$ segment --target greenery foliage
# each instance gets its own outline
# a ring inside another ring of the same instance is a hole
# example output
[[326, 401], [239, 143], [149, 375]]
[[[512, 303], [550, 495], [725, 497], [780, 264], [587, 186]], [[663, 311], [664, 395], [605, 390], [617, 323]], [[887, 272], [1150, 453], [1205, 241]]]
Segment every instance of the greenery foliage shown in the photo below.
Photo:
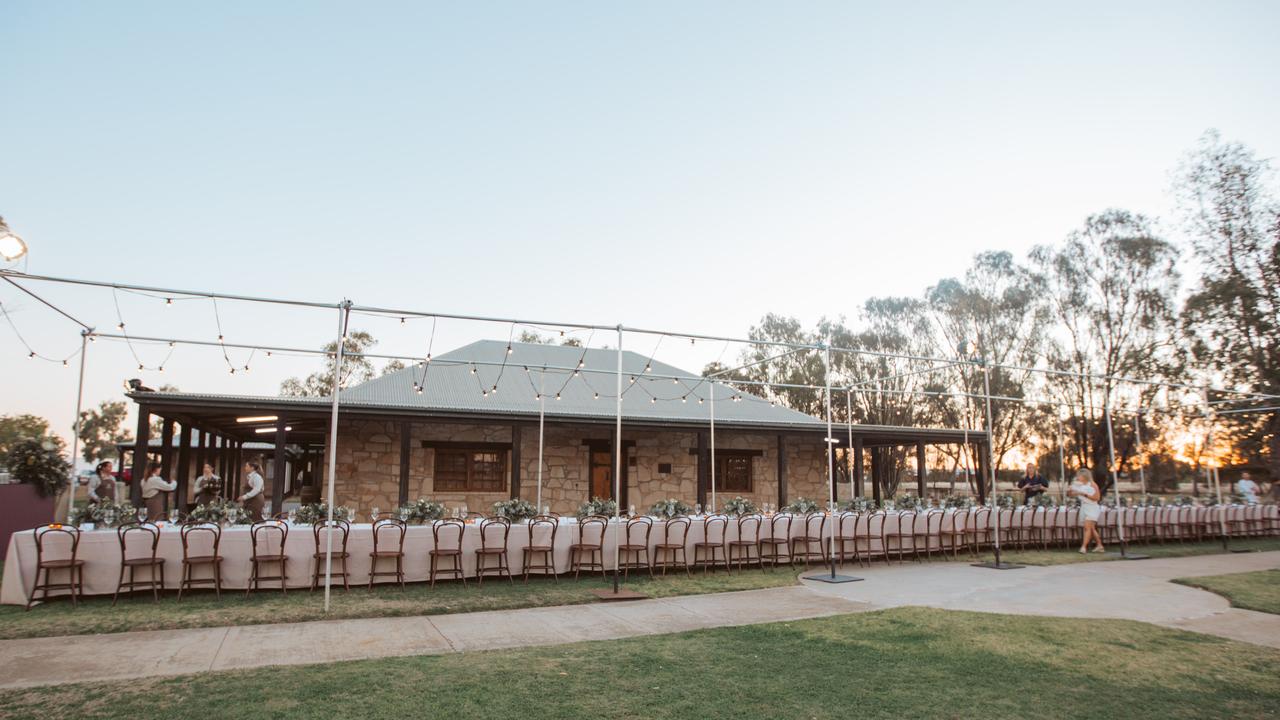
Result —
[[663, 518], [671, 518], [689, 515], [694, 510], [691, 506], [679, 500], [673, 498], [669, 498], [655, 503], [649, 508], [648, 514], [652, 516]]
[[493, 503], [492, 509], [494, 514], [511, 522], [517, 522], [529, 519], [539, 514], [539, 510], [531, 503], [523, 499], [516, 498]]
[[576, 517], [580, 520], [593, 515], [600, 515], [608, 517], [612, 517], [617, 511], [617, 503], [611, 499], [605, 499], [598, 497], [594, 497], [590, 500], [580, 505], [575, 512]]
[[210, 503], [197, 505], [189, 514], [188, 519], [192, 521], [207, 522], [218, 524], [251, 524], [251, 520], [238, 504], [227, 500], [219, 499]]
[[817, 511], [821, 509], [821, 505], [816, 501], [803, 497], [798, 497], [783, 508], [786, 510], [795, 513], [802, 514]]
[[19, 440], [9, 448], [8, 467], [10, 474], [21, 483], [32, 485], [40, 497], [51, 497], [56, 495], [67, 487], [70, 482], [71, 465], [62, 454], [59, 444], [47, 438]]
[[[329, 509], [327, 503], [322, 502], [303, 505], [298, 508], [294, 516], [294, 521], [300, 524], [306, 524], [315, 525], [327, 522]], [[350, 522], [354, 516], [351, 509], [345, 506], [336, 506], [333, 511], [333, 519]]]
[[447, 509], [443, 504], [426, 498], [420, 498], [401, 507], [400, 510], [405, 522], [412, 524], [420, 524], [441, 519], [445, 517]]
[[137, 508], [127, 503], [112, 504], [104, 502], [100, 503], [90, 503], [75, 507], [68, 516], [68, 523], [77, 526], [92, 522], [97, 527], [117, 527], [124, 524], [137, 521]]
[[739, 516], [756, 514], [760, 510], [751, 501], [740, 496], [737, 496], [724, 502], [722, 506], [722, 511], [726, 514], [732, 516]]

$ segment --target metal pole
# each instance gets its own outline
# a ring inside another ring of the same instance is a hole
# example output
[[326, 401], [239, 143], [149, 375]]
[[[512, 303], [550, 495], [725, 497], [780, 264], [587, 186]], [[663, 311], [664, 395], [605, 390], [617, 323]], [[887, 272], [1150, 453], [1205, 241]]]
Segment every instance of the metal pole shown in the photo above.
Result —
[[[1135, 435], [1137, 446], [1137, 452], [1142, 453], [1144, 448], [1142, 440], [1141, 428], [1143, 415], [1143, 411], [1140, 407], [1137, 413], [1135, 423]], [[1148, 494], [1145, 478], [1145, 470], [1144, 463], [1139, 459], [1138, 468], [1140, 479], [1141, 491], [1145, 502]]]
[[1113, 433], [1108, 391], [1104, 399], [1104, 412], [1108, 439], [1109, 457], [1109, 468], [1112, 479], [1117, 517], [1117, 528], [1122, 557], [1126, 555], [1126, 546], [1124, 528], [1124, 516], [1118, 484], [1118, 471], [1116, 464]]
[[1229, 534], [1225, 518], [1227, 509], [1223, 502], [1221, 485], [1220, 481], [1219, 470], [1216, 465], [1212, 467], [1212, 475], [1218, 503], [1217, 508], [1221, 535], [1224, 549], [1228, 549], [1228, 542]]
[[997, 567], [1001, 564], [1000, 554], [1001, 510], [999, 506], [994, 465], [993, 440], [993, 426], [989, 380], [989, 366], [984, 356], [981, 361], [982, 365], [984, 384], [985, 408], [985, 420], [988, 451], [988, 478], [983, 480], [990, 483], [991, 491], [991, 499], [994, 507], [995, 527], [993, 548]]
[[1219, 520], [1221, 537], [1224, 550], [1229, 549], [1229, 542], [1222, 497], [1221, 488], [1216, 467], [1212, 467], [1213, 459], [1209, 455], [1212, 445], [1213, 426], [1215, 414], [1208, 402], [1208, 391], [1202, 391], [1204, 406], [1204, 414], [1208, 423], [1204, 450], [1206, 469], [1206, 481], [1212, 481], [1215, 487], [1217, 502], [1216, 508]]
[[619, 592], [620, 571], [619, 566], [619, 546], [624, 540], [618, 534], [623, 531], [620, 519], [622, 462], [621, 454], [622, 446], [622, 419], [623, 397], [622, 388], [623, 354], [622, 346], [623, 336], [622, 324], [618, 324], [617, 329], [617, 338], [618, 342], [617, 357], [615, 423], [614, 474], [615, 517], [614, 560], [615, 568], [613, 586], [615, 595]]
[[851, 504], [855, 496], [855, 489], [853, 457], [853, 425], [851, 405], [851, 390], [846, 390], [846, 405], [848, 432], [848, 445], [846, 449], [846, 455], [848, 470], [848, 478], [850, 486], [850, 496]]
[[711, 508], [707, 514], [713, 513], [716, 506], [716, 470], [715, 447], [715, 400], [714, 396], [715, 392], [715, 384], [714, 381], [709, 385], [708, 394], [710, 409], [710, 430], [709, 434], [710, 472], [710, 492]]
[[1062, 502], [1065, 506], [1066, 500], [1066, 489], [1067, 487], [1065, 471], [1065, 455], [1063, 442], [1064, 432], [1061, 416], [1059, 414], [1058, 419], [1058, 439], [1060, 467], [1060, 491], [1062, 498]]
[[344, 355], [344, 343], [351, 304], [348, 299], [339, 305], [338, 324], [338, 337], [332, 386], [332, 396], [329, 445], [328, 449], [327, 490], [327, 508], [325, 572], [324, 613], [328, 613], [330, 606], [330, 590], [332, 571], [332, 545], [334, 525], [333, 518], [336, 504], [335, 489], [337, 432], [338, 433], [339, 392], [341, 371]]
[[71, 514], [74, 508], [77, 480], [76, 467], [83, 396], [85, 367], [88, 338], [93, 329], [81, 330], [82, 343], [79, 362], [79, 375], [75, 417], [73, 428], [73, 440], [71, 448], [71, 476], [68, 494], [68, 522], [70, 522]]
[[538, 513], [542, 513], [543, 458], [544, 448], [544, 428], [545, 406], [545, 397], [543, 393], [545, 382], [545, 371], [540, 375], [539, 392], [539, 423], [537, 489], [536, 493]]
[[[825, 398], [826, 426], [826, 437], [825, 441], [827, 458], [829, 486], [828, 516], [834, 516], [836, 494], [835, 490], [834, 469], [834, 444], [832, 416], [831, 389], [830, 337], [825, 339], [823, 356], [824, 368]], [[833, 580], [836, 575], [836, 558], [834, 548], [835, 529], [828, 534], [829, 556], [831, 563], [831, 576]], [[806, 526], [806, 534], [809, 532]]]

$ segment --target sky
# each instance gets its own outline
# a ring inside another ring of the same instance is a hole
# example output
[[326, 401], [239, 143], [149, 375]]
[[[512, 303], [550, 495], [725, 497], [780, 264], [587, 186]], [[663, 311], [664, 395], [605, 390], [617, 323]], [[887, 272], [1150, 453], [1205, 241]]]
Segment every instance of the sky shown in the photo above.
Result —
[[[1156, 217], [1168, 237], [1178, 238], [1169, 192], [1170, 172], [1209, 127], [1269, 158], [1280, 152], [1279, 4], [1270, 2], [546, 3], [34, 2], [0, 1], [0, 213], [31, 247], [19, 270], [55, 276], [463, 314], [627, 325], [742, 337], [767, 312], [794, 316], [810, 326], [823, 316], [855, 318], [869, 296], [919, 295], [939, 279], [962, 274], [975, 253], [1058, 242], [1092, 213], [1117, 206]], [[336, 312], [197, 300], [177, 300], [29, 282], [26, 286], [101, 331], [125, 322], [130, 335], [215, 340], [221, 330], [228, 342], [314, 348], [333, 338]], [[274, 394], [281, 379], [317, 369], [313, 358], [149, 345], [102, 341], [89, 346], [84, 405], [120, 397], [125, 378], [200, 392]], [[0, 300], [25, 342], [0, 321], [0, 414], [35, 413], [65, 432], [75, 417], [78, 327], [12, 287], [2, 287]], [[510, 325], [452, 321], [429, 322], [356, 318], [388, 354], [419, 355], [513, 332]], [[724, 343], [666, 343], [659, 356], [692, 371], [739, 350]], [[656, 339], [628, 335], [623, 346], [649, 354]], [[28, 359], [28, 346], [54, 362]]]

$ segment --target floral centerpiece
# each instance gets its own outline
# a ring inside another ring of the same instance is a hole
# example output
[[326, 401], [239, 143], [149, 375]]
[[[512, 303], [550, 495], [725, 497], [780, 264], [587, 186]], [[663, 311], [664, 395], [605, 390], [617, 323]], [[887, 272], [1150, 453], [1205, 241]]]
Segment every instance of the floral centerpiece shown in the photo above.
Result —
[[594, 497], [590, 500], [580, 505], [575, 512], [576, 516], [580, 521], [590, 516], [596, 515], [608, 517], [615, 515], [618, 509], [617, 503], [611, 499], [603, 499], [599, 497]]
[[503, 501], [495, 502], [492, 507], [494, 514], [513, 523], [527, 520], [538, 515], [538, 509], [531, 503], [525, 500], [517, 498]]
[[1178, 495], [1170, 502], [1174, 505], [1181, 507], [1191, 507], [1197, 505], [1194, 497], [1186, 495]]
[[251, 524], [250, 518], [239, 506], [229, 500], [219, 499], [207, 504], [197, 505], [188, 516], [190, 521], [220, 524], [226, 523], [235, 524]]
[[973, 497], [966, 495], [951, 495], [943, 499], [943, 507], [953, 509], [962, 510], [972, 508], [974, 504]]
[[[324, 524], [328, 519], [328, 503], [314, 503], [300, 506], [294, 516], [294, 521], [299, 524], [310, 525]], [[333, 520], [351, 522], [353, 514], [350, 508], [343, 506], [336, 506], [333, 511]]]
[[654, 516], [668, 519], [688, 515], [692, 512], [693, 508], [687, 504], [679, 500], [672, 498], [655, 502], [649, 509], [648, 514]]
[[91, 523], [100, 528], [117, 527], [128, 523], [137, 521], [137, 509], [128, 503], [114, 504], [100, 502], [74, 508], [69, 515], [68, 523], [75, 526]]
[[445, 506], [441, 503], [425, 498], [420, 498], [398, 508], [398, 515], [403, 518], [406, 523], [413, 524], [421, 524], [438, 520], [444, 518], [447, 511]]
[[1005, 509], [1012, 509], [1017, 504], [1013, 495], [1009, 494], [1002, 494], [997, 496], [996, 501], [997, 507]]
[[785, 510], [798, 514], [804, 514], [821, 510], [820, 504], [816, 501], [808, 499], [804, 497], [799, 497], [784, 507]]
[[904, 511], [910, 511], [922, 508], [922, 505], [919, 498], [910, 494], [905, 494], [895, 498], [895, 507]]
[[1039, 507], [1055, 507], [1057, 503], [1053, 497], [1047, 493], [1042, 493], [1032, 498], [1032, 505]]
[[842, 510], [859, 513], [863, 513], [873, 511], [876, 506], [874, 499], [860, 497], [856, 497], [847, 501], [840, 506]]
[[725, 514], [738, 517], [758, 513], [758, 508], [751, 501], [740, 496], [737, 496], [723, 503], [722, 509]]

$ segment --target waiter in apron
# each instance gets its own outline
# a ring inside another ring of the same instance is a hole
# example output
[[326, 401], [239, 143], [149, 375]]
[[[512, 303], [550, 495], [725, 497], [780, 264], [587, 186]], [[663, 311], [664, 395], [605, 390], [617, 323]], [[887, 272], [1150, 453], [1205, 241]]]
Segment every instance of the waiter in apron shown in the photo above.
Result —
[[88, 479], [88, 498], [91, 503], [101, 503], [112, 506], [115, 502], [115, 478], [113, 472], [113, 466], [111, 461], [103, 461], [96, 466], [95, 473]]
[[259, 522], [263, 520], [263, 512], [265, 500], [263, 494], [264, 480], [260, 463], [256, 461], [246, 461], [243, 467], [245, 478], [244, 493], [238, 498], [252, 522]]
[[167, 481], [160, 477], [161, 464], [153, 462], [148, 465], [146, 477], [142, 484], [142, 495], [146, 510], [146, 518], [148, 522], [156, 522], [164, 519], [164, 513], [166, 502], [165, 493], [173, 492], [177, 486], [176, 481]]
[[205, 463], [203, 467], [203, 474], [196, 478], [195, 484], [197, 493], [196, 500], [196, 505], [208, 505], [218, 500], [220, 494], [222, 479], [215, 474], [212, 463]]

